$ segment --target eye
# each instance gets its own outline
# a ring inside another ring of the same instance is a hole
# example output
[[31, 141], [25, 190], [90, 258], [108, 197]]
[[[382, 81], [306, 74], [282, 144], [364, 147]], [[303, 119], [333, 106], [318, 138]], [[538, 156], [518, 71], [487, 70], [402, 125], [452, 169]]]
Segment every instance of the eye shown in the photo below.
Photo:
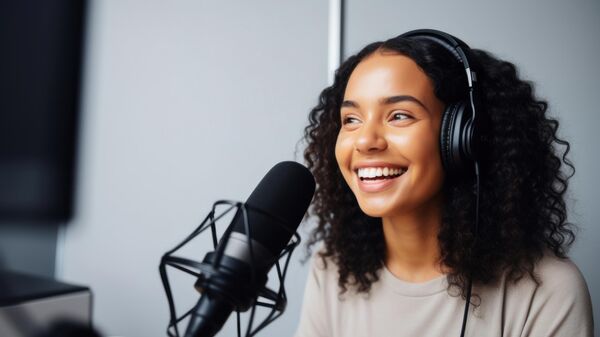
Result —
[[343, 125], [350, 124], [355, 124], [360, 122], [360, 120], [352, 116], [344, 116], [342, 122]]
[[392, 114], [391, 119], [393, 121], [399, 121], [411, 119], [414, 118], [410, 115], [405, 113], [400, 112], [396, 112]]

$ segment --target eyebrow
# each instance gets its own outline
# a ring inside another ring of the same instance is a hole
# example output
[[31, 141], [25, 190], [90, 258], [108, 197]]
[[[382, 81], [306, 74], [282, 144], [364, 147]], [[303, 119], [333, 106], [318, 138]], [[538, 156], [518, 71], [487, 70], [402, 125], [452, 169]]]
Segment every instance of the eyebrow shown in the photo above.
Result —
[[[429, 112], [427, 108], [423, 103], [413, 96], [407, 95], [397, 95], [395, 96], [385, 97], [379, 100], [380, 105], [388, 105], [400, 102], [407, 101], [415, 103], [419, 105]], [[344, 100], [341, 105], [341, 107], [346, 107], [359, 108], [359, 104], [353, 101], [349, 100]]]

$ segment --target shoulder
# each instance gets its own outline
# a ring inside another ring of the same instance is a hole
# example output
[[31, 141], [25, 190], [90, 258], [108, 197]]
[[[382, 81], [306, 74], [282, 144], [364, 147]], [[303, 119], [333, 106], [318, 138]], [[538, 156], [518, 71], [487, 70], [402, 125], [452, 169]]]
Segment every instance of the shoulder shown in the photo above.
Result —
[[497, 284], [483, 288], [479, 292], [482, 296], [482, 306], [476, 310], [483, 324], [487, 326], [500, 324], [507, 335], [514, 336], [590, 337], [593, 333], [593, 322], [590, 295], [585, 281], [579, 269], [570, 259], [557, 257], [548, 251], [534, 266], [535, 280], [527, 273], [517, 280], [510, 280], [506, 271]]
[[563, 293], [565, 291], [573, 295], [578, 295], [587, 294], [587, 286], [584, 277], [575, 263], [568, 258], [561, 258], [557, 257], [551, 253], [546, 253], [542, 259], [535, 266], [534, 272], [540, 282], [537, 291], [549, 295], [558, 292]]
[[530, 306], [524, 331], [530, 332], [526, 335], [579, 336], [592, 336], [593, 330], [591, 300], [586, 282], [578, 267], [569, 258], [559, 258], [548, 252], [536, 265], [534, 271], [539, 282], [536, 287]]
[[499, 285], [508, 291], [520, 296], [526, 293], [537, 296], [551, 296], [558, 292], [562, 292], [566, 290], [572, 293], [587, 292], [587, 286], [584, 277], [574, 262], [568, 258], [561, 258], [556, 256], [550, 252], [546, 252], [535, 264], [533, 270], [534, 280], [528, 272], [515, 280], [509, 277], [508, 271], [504, 272], [499, 284], [494, 284], [494, 288]]

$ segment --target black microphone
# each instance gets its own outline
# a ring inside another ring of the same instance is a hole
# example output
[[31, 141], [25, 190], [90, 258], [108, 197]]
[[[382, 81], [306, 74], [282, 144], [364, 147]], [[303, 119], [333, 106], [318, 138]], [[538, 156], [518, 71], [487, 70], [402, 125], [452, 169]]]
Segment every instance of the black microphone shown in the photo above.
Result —
[[[213, 336], [221, 329], [233, 310], [246, 311], [253, 305], [261, 289], [265, 287], [268, 277], [268, 272], [279, 258], [282, 251], [290, 241], [308, 208], [315, 191], [315, 181], [309, 170], [302, 165], [295, 162], [281, 162], [274, 166], [260, 182], [251, 194], [242, 208], [238, 209], [215, 251], [208, 253], [202, 262], [206, 264], [216, 265], [216, 272], [198, 278], [195, 286], [202, 294], [200, 299], [192, 311], [185, 337], [201, 337]], [[250, 233], [247, 233], [244, 216], [243, 208], [246, 209], [247, 222]]]

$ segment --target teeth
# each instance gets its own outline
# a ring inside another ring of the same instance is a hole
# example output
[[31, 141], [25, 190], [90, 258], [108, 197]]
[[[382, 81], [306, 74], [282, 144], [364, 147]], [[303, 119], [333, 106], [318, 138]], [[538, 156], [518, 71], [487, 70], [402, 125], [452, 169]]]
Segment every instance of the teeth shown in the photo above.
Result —
[[361, 178], [372, 178], [384, 176], [393, 176], [400, 175], [406, 171], [403, 169], [384, 167], [371, 167], [369, 168], [362, 168], [358, 169], [358, 176]]

